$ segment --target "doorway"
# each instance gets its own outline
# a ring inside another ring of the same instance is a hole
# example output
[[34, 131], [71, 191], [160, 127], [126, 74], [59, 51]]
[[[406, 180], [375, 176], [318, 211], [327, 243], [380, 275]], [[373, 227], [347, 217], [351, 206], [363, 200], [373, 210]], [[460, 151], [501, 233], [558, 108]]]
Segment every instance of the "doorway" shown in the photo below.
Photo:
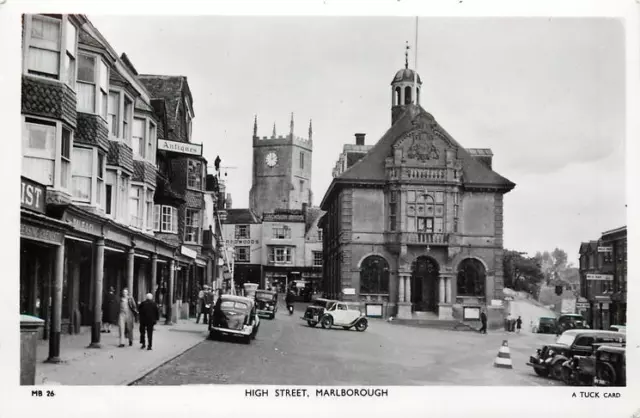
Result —
[[411, 287], [411, 300], [413, 311], [424, 311], [437, 312], [438, 304], [438, 288], [439, 266], [437, 262], [430, 257], [425, 256], [421, 256], [416, 259], [412, 266]]

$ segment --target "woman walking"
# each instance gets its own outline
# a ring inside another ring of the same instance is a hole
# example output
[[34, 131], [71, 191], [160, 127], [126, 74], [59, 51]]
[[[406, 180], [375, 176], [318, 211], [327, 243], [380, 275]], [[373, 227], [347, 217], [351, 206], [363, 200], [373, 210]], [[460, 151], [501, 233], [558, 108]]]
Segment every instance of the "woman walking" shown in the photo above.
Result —
[[111, 286], [108, 293], [105, 295], [105, 299], [103, 305], [103, 328], [102, 332], [110, 333], [112, 324], [114, 326], [118, 324], [119, 309], [117, 296], [115, 294], [115, 289]]
[[122, 293], [122, 297], [120, 301], [120, 308], [118, 320], [120, 342], [119, 347], [125, 347], [124, 340], [126, 336], [129, 341], [129, 346], [132, 346], [133, 342], [133, 331], [134, 321], [138, 314], [135, 301], [129, 296], [128, 289], [125, 288]]

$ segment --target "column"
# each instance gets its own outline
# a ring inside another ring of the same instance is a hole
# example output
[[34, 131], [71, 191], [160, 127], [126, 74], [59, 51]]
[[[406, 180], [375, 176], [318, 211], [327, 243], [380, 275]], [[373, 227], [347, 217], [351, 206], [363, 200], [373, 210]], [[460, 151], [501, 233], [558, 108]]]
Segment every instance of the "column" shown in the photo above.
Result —
[[403, 303], [401, 302], [405, 302], [405, 276], [399, 274], [398, 277], [398, 287], [399, 285], [398, 292], [398, 302]]
[[56, 249], [55, 256], [55, 264], [54, 279], [52, 295], [52, 302], [51, 329], [49, 340], [49, 355], [46, 361], [52, 363], [60, 363], [60, 348], [61, 326], [62, 299], [65, 252], [65, 247], [64, 242]]
[[133, 247], [128, 250], [127, 259], [127, 288], [131, 297], [134, 297], [133, 293], [134, 287], [134, 266], [135, 250]]
[[167, 312], [165, 321], [165, 325], [172, 325], [172, 319], [173, 293], [175, 274], [175, 261], [171, 260], [169, 264], [169, 282], [167, 286], [166, 299], [166, 312]]
[[100, 348], [101, 327], [102, 315], [103, 281], [104, 275], [104, 250], [105, 242], [103, 238], [97, 240], [95, 248], [95, 256], [94, 275], [95, 285], [94, 289], [95, 293], [94, 302], [94, 319], [92, 327], [90, 348]]
[[407, 275], [406, 277], [405, 275], [405, 302], [409, 302], [410, 303], [412, 298], [411, 297], [411, 276]]
[[155, 300], [156, 291], [155, 293], [157, 282], [157, 254], [152, 254], [151, 259], [151, 287], [148, 292], [153, 294]]
[[449, 304], [453, 304], [452, 297], [452, 277], [448, 277], [444, 280], [446, 280], [445, 285], [445, 302]]
[[445, 284], [446, 278], [440, 275], [439, 280], [439, 303], [441, 304], [446, 303], [446, 297]]

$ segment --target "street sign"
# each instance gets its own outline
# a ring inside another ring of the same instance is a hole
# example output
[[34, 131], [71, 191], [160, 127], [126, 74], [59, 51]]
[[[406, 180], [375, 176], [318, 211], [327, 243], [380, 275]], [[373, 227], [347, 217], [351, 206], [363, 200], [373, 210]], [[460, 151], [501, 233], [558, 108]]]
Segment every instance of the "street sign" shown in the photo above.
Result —
[[614, 280], [614, 276], [609, 274], [587, 274], [586, 276], [586, 280], [593, 280], [608, 281], [612, 281]]
[[598, 247], [597, 250], [599, 252], [613, 252], [613, 247], [611, 246], [607, 246], [605, 247]]
[[589, 309], [589, 306], [591, 306], [587, 303], [580, 303], [580, 302], [576, 304], [576, 309], [579, 310], [584, 310]]

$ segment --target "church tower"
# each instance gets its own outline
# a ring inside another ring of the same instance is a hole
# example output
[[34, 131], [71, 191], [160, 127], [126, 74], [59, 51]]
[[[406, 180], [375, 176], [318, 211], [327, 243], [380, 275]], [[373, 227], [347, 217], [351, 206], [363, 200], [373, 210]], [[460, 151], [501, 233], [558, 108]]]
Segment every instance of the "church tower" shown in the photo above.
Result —
[[271, 137], [258, 137], [257, 115], [254, 121], [253, 136], [253, 162], [252, 185], [249, 198], [250, 208], [259, 216], [266, 212], [272, 212], [276, 209], [302, 209], [304, 204], [311, 206], [312, 202], [311, 181], [312, 157], [313, 146], [312, 137], [312, 122], [309, 122], [308, 138], [294, 136], [294, 118], [292, 112], [289, 133], [285, 136], [281, 135], [277, 136], [275, 123]]
[[[408, 68], [408, 54], [409, 46], [407, 45], [405, 49], [405, 68], [399, 70], [394, 77], [391, 83], [392, 97], [392, 126], [404, 111], [407, 105], [414, 104], [420, 105], [420, 94], [422, 82], [419, 75], [413, 70]], [[415, 95], [415, 100], [413, 100]]]

